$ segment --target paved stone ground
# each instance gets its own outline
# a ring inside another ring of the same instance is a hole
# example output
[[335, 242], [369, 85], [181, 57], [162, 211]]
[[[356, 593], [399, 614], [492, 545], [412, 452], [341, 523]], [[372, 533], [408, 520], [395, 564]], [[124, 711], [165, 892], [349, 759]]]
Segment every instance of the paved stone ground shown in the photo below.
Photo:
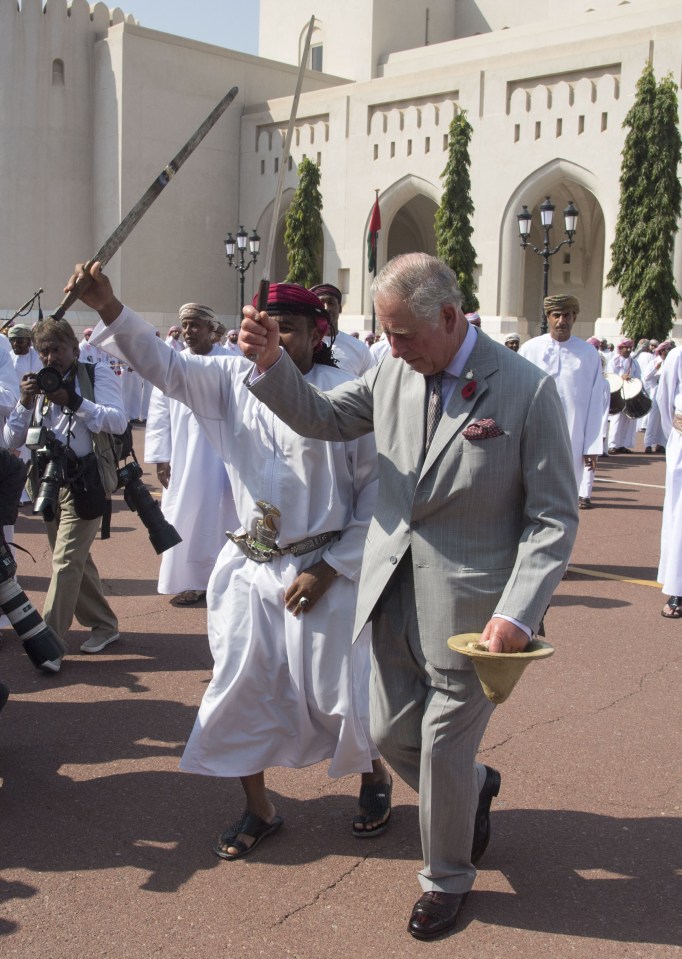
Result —
[[[217, 833], [242, 810], [239, 784], [179, 774], [176, 766], [210, 673], [204, 609], [174, 609], [155, 592], [158, 561], [136, 516], [117, 502], [112, 541], [96, 543], [95, 557], [121, 621], [123, 640], [99, 656], [79, 656], [80, 628], [70, 635], [71, 655], [57, 677], [34, 670], [14, 636], [6, 633], [0, 654], [0, 675], [12, 689], [0, 722], [0, 948], [3, 957], [74, 959], [84, 957], [198, 959], [264, 956], [312, 958], [434, 955], [482, 959], [570, 959], [680, 957], [682, 945], [680, 703], [682, 624], [661, 619], [662, 596], [655, 586], [664, 474], [663, 458], [632, 455], [601, 460], [592, 513], [583, 513], [572, 567], [547, 616], [548, 637], [558, 649], [550, 660], [530, 667], [509, 701], [497, 709], [483, 742], [482, 759], [502, 770], [502, 792], [494, 807], [493, 838], [456, 934], [431, 944], [413, 941], [404, 928], [419, 891], [415, 876], [420, 858], [415, 797], [403, 783], [396, 783], [393, 823], [384, 837], [360, 843], [349, 834], [358, 785], [354, 776], [331, 781], [323, 765], [299, 771], [274, 770], [267, 776], [286, 826], [251, 857], [237, 863], [220, 862], [210, 850]], [[19, 580], [39, 609], [48, 583], [49, 557], [41, 519], [24, 514], [18, 524], [19, 539], [36, 556], [36, 566], [20, 553]]]

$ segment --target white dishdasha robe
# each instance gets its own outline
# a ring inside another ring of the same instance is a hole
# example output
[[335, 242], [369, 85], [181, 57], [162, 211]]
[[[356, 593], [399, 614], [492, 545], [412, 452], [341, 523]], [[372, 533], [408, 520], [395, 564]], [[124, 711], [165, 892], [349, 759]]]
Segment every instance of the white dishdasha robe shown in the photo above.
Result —
[[[144, 458], [147, 463], [170, 463], [171, 476], [168, 488], [163, 490], [161, 505], [164, 516], [177, 530], [183, 541], [162, 554], [157, 591], [162, 594], [175, 594], [188, 589], [205, 591], [217, 558], [226, 541], [226, 532], [235, 530], [240, 526], [224, 461], [211, 444], [191, 410], [180, 401], [168, 398], [158, 388], [153, 388], [146, 425]], [[224, 347], [216, 345], [207, 356], [228, 355]], [[184, 359], [193, 354], [188, 349], [177, 354]]]
[[[279, 508], [277, 542], [282, 547], [325, 532], [343, 531], [339, 539], [305, 555], [276, 557], [272, 563], [255, 563], [229, 541], [220, 553], [208, 587], [208, 633], [215, 669], [181, 762], [181, 769], [202, 774], [232, 777], [250, 775], [274, 765], [301, 767], [330, 757], [330, 776], [369, 771], [378, 752], [369, 739], [368, 715], [369, 629], [352, 645], [357, 586], [366, 534], [376, 498], [378, 464], [372, 435], [347, 443], [333, 443], [299, 437], [251, 394], [244, 383], [253, 364], [233, 356], [182, 357], [158, 341], [151, 327], [126, 308], [108, 329], [99, 324], [92, 338], [109, 349], [134, 360], [140, 372], [168, 395], [187, 403], [226, 463], [241, 527], [253, 534], [263, 511], [255, 503], [261, 499]], [[295, 616], [284, 608], [284, 593], [296, 576], [322, 558], [338, 572], [326, 594], [306, 614]], [[348, 379], [348, 375], [328, 366], [314, 365], [306, 378], [322, 391]]]
[[682, 434], [672, 426], [675, 413], [682, 413], [682, 348], [677, 347], [668, 354], [662, 366], [655, 401], [660, 412], [661, 426], [666, 439], [666, 467], [665, 494], [662, 518], [661, 545], [658, 580], [663, 586], [663, 593], [673, 596], [682, 596]]
[[554, 378], [566, 418], [571, 444], [577, 489], [583, 480], [584, 455], [600, 455], [603, 449], [602, 428], [604, 405], [604, 380], [600, 358], [593, 346], [574, 336], [563, 342], [556, 341], [548, 333], [527, 341], [517, 353]]
[[[622, 448], [630, 449], [635, 445], [636, 421], [627, 417], [624, 410], [618, 413], [609, 415], [609, 449]], [[615, 352], [608, 363], [607, 372], [617, 374], [621, 376], [625, 374], [641, 380], [641, 369], [636, 359], [631, 356], [626, 358]]]

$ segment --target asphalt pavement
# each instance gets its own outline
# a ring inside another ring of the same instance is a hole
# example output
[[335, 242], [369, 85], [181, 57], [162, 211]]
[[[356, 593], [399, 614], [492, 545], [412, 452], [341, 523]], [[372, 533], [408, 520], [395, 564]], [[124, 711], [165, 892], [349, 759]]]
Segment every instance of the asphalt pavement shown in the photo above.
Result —
[[[111, 540], [94, 544], [94, 556], [121, 625], [122, 640], [95, 656], [77, 652], [86, 632], [76, 625], [69, 637], [71, 653], [55, 677], [35, 670], [13, 633], [6, 631], [0, 649], [0, 675], [12, 692], [0, 719], [0, 955], [25, 959], [280, 957], [311, 959], [442, 956], [483, 959], [679, 958], [682, 953], [681, 697], [682, 623], [660, 618], [664, 599], [656, 581], [664, 476], [664, 457], [635, 454], [600, 459], [591, 512], [583, 512], [571, 567], [546, 616], [547, 638], [556, 648], [555, 656], [530, 666], [509, 700], [496, 709], [482, 745], [481, 759], [502, 772], [502, 789], [493, 806], [492, 839], [455, 933], [432, 943], [417, 942], [405, 931], [411, 908], [420, 893], [416, 877], [420, 862], [416, 796], [396, 780], [392, 824], [383, 836], [361, 842], [350, 835], [358, 788], [357, 776], [331, 780], [324, 764], [301, 770], [274, 769], [266, 777], [285, 827], [241, 862], [222, 862], [210, 851], [217, 836], [242, 810], [240, 784], [179, 773], [177, 766], [211, 670], [203, 608], [176, 609], [155, 592], [159, 561], [139, 520], [116, 496]], [[37, 560], [19, 553], [19, 581], [39, 610], [49, 581], [51, 560], [41, 519], [24, 510], [17, 525], [17, 539]]]

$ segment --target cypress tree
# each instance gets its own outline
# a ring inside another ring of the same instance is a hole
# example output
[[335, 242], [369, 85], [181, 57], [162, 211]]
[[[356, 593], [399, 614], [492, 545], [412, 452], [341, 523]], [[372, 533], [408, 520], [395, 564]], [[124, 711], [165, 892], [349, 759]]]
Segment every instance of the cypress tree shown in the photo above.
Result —
[[667, 338], [675, 317], [674, 305], [681, 299], [674, 283], [673, 252], [681, 204], [681, 190], [677, 173], [682, 143], [678, 126], [677, 88], [669, 75], [656, 84], [652, 64], [648, 62], [637, 84], [635, 100], [623, 123], [628, 130], [623, 149], [620, 182], [620, 205], [612, 249], [612, 265], [607, 278], [607, 286], [615, 286], [624, 300], [618, 315], [624, 332], [636, 341], [642, 337]]
[[476, 253], [471, 240], [473, 229], [470, 219], [474, 211], [471, 193], [469, 146], [473, 130], [466, 117], [466, 113], [462, 110], [452, 121], [449, 128], [449, 148], [447, 164], [440, 177], [445, 183], [440, 206], [435, 216], [435, 231], [438, 257], [448, 264], [456, 274], [463, 298], [463, 308], [465, 312], [472, 312], [478, 309], [479, 304], [475, 292], [474, 272], [476, 261]]
[[286, 281], [308, 287], [321, 282], [321, 264], [323, 244], [323, 233], [321, 212], [322, 206], [322, 198], [319, 190], [320, 174], [318, 166], [306, 157], [298, 166], [299, 183], [291, 204], [286, 214], [284, 239], [287, 250], [289, 271]]

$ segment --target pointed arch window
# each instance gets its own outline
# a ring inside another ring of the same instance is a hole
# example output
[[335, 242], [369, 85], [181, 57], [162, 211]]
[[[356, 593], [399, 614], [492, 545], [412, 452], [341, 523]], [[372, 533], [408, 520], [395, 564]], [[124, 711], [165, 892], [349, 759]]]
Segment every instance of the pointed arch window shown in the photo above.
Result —
[[323, 43], [317, 43], [312, 45], [311, 46], [311, 69], [318, 72], [323, 72]]
[[65, 86], [65, 75], [64, 60], [57, 58], [52, 61], [52, 86]]

